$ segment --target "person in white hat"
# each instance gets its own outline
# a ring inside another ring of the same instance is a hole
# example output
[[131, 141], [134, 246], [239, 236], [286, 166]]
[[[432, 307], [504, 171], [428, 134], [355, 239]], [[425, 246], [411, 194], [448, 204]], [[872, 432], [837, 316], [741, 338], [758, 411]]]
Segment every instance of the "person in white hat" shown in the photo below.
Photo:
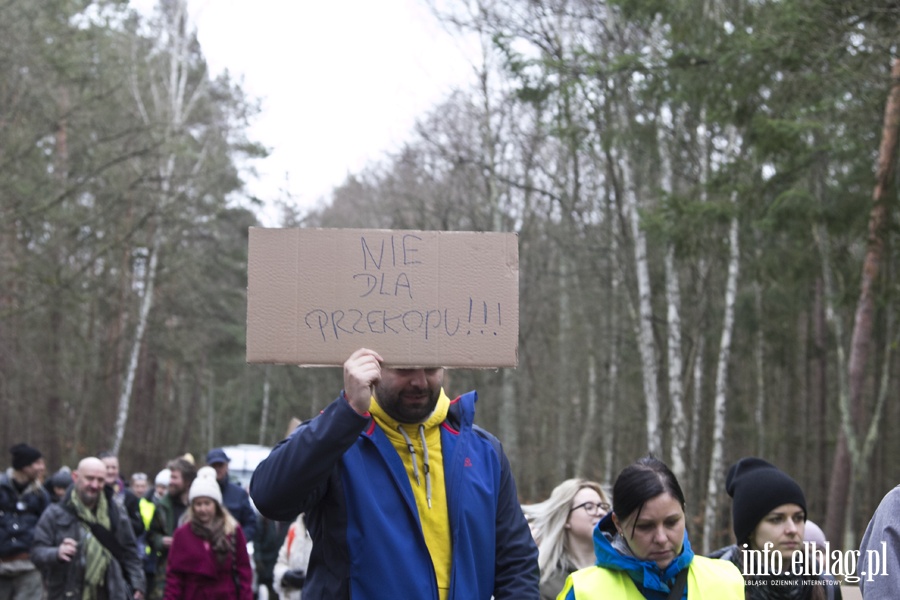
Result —
[[154, 483], [154, 495], [153, 500], [156, 501], [167, 495], [171, 474], [171, 470], [169, 468], [165, 468], [156, 475]]
[[223, 505], [221, 491], [217, 482], [215, 470], [210, 467], [201, 467], [189, 490], [189, 504], [183, 524], [175, 530], [169, 552], [164, 600], [188, 600], [213, 597], [224, 600], [252, 600], [253, 596], [251, 586], [252, 574], [246, 539], [240, 525]]

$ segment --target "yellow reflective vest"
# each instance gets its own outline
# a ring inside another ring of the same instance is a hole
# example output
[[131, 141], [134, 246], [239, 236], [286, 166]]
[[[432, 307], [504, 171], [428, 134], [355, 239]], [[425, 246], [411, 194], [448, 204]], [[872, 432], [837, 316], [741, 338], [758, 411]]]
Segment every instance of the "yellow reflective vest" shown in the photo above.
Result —
[[143, 497], [139, 499], [139, 509], [144, 525], [146, 531], [148, 530], [154, 514], [156, 506], [153, 502]]
[[[694, 556], [688, 569], [687, 590], [687, 600], [744, 600], [744, 579], [740, 572], [731, 561]], [[626, 572], [608, 569], [595, 566], [579, 570], [569, 575], [565, 586], [556, 599], [565, 600], [570, 590], [574, 589], [575, 600], [646, 600]]]

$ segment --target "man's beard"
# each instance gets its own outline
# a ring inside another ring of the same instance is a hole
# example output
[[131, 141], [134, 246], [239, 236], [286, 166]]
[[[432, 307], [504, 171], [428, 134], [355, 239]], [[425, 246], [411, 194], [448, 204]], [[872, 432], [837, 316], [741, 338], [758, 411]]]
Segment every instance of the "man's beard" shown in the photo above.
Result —
[[399, 423], [410, 424], [420, 423], [426, 420], [433, 412], [440, 395], [440, 388], [432, 389], [427, 387], [419, 390], [429, 398], [424, 405], [412, 407], [404, 405], [402, 395], [416, 394], [416, 391], [409, 391], [399, 392], [395, 390], [386, 390], [376, 386], [375, 393], [379, 405], [385, 412]]
[[78, 491], [79, 498], [84, 505], [89, 508], [93, 508], [96, 505], [99, 498], [100, 491], [96, 491], [96, 492], [84, 489]]

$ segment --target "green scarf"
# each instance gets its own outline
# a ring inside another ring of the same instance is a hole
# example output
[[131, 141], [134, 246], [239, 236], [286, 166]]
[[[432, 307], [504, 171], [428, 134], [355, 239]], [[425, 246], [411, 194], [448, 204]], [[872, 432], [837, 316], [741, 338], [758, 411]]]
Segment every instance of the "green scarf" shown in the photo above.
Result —
[[101, 490], [95, 512], [87, 508], [81, 500], [75, 489], [71, 495], [71, 503], [82, 522], [82, 526], [85, 531], [83, 538], [85, 547], [86, 567], [82, 600], [95, 600], [99, 597], [98, 590], [105, 585], [105, 575], [112, 557], [111, 553], [93, 536], [87, 523], [97, 523], [106, 529], [111, 529], [111, 525], [108, 511], [108, 503], [105, 495]]

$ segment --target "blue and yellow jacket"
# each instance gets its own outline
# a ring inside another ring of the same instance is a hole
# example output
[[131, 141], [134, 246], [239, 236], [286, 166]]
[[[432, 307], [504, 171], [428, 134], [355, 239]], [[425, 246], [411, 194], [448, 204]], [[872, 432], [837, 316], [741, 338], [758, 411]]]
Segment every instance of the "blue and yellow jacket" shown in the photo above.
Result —
[[[437, 585], [411, 485], [400, 456], [372, 417], [356, 414], [342, 394], [315, 418], [300, 425], [287, 439], [281, 442], [255, 470], [249, 489], [258, 510], [268, 518], [288, 522], [304, 511], [313, 544], [303, 597], [359, 600], [392, 598], [439, 599]], [[497, 439], [473, 423], [476, 392], [470, 392], [452, 401], [447, 418], [440, 426], [442, 451], [452, 544], [450, 600], [527, 600], [539, 599], [537, 549], [520, 507], [509, 463]]]

